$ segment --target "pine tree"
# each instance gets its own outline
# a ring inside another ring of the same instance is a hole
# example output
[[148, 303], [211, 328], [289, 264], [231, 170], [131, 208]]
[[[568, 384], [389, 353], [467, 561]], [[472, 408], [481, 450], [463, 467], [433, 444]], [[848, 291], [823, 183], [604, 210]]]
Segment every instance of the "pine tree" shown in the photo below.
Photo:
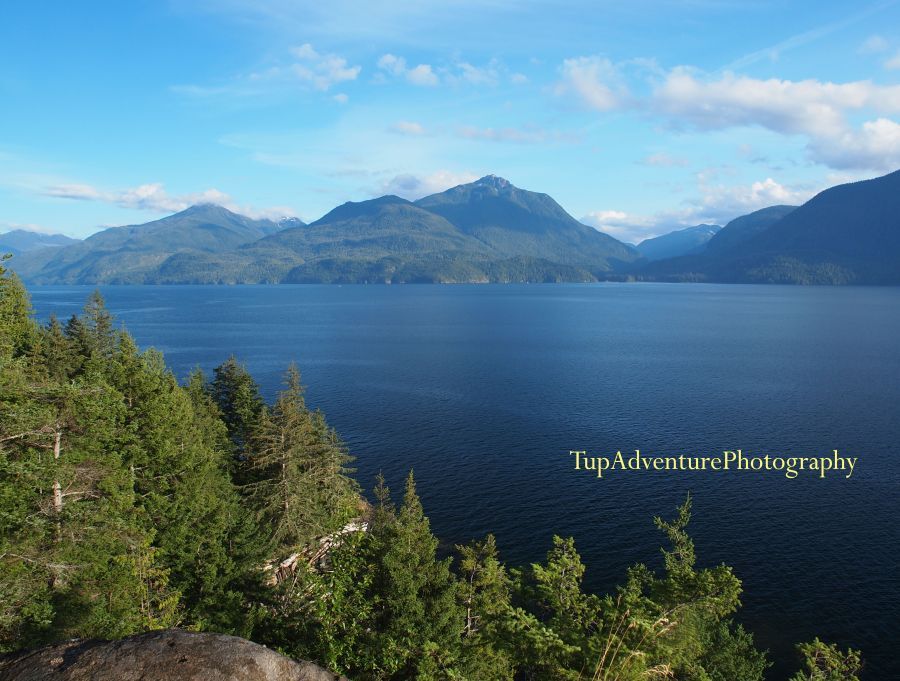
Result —
[[356, 487], [346, 476], [345, 465], [350, 459], [335, 433], [328, 428], [320, 414], [310, 412], [305, 404], [299, 371], [292, 364], [285, 377], [286, 389], [280, 393], [271, 411], [263, 410], [251, 441], [250, 471], [254, 481], [246, 486], [261, 525], [280, 549], [293, 550], [316, 537], [338, 530], [355, 512]]
[[461, 666], [463, 675], [468, 678], [490, 680], [512, 680], [515, 668], [509, 655], [503, 650], [502, 639], [506, 632], [506, 623], [511, 607], [511, 583], [504, 567], [500, 561], [494, 536], [489, 534], [485, 539], [466, 546], [457, 546], [459, 558], [457, 599], [464, 612], [462, 661]]
[[227, 361], [215, 368], [213, 380], [209, 383], [209, 392], [218, 407], [234, 449], [233, 453], [236, 459], [244, 460], [248, 458], [247, 446], [258, 423], [260, 416], [265, 405], [256, 382], [232, 354]]
[[[27, 292], [18, 277], [14, 273], [8, 272], [0, 263], [0, 358], [23, 357], [36, 341], [37, 328], [31, 316], [31, 309], [30, 302]], [[4, 257], [0, 261], [4, 262], [8, 258]]]
[[128, 334], [122, 334], [112, 359], [105, 363], [112, 383], [120, 392], [125, 410], [125, 421], [120, 448], [136, 494], [136, 511], [148, 530], [153, 529], [158, 558], [169, 570], [169, 584], [182, 595], [186, 621], [203, 627], [208, 621], [226, 622], [215, 599], [232, 597], [235, 578], [246, 566], [237, 566], [229, 549], [237, 526], [245, 521], [227, 469], [228, 452], [222, 450], [224, 430], [218, 427], [202, 402], [198, 404], [166, 368], [161, 355], [152, 349], [141, 354]]
[[862, 664], [859, 652], [851, 649], [843, 651], [833, 644], [827, 644], [816, 638], [811, 642], [798, 645], [797, 648], [803, 659], [804, 670], [797, 672], [790, 681], [860, 681], [858, 676], [862, 669]]
[[95, 356], [102, 361], [111, 358], [118, 341], [117, 334], [114, 328], [111, 315], [106, 309], [105, 302], [99, 290], [95, 290], [90, 296], [82, 311], [81, 316], [73, 316], [66, 325], [66, 332], [71, 341], [76, 344], [78, 352], [85, 361]]
[[81, 363], [81, 359], [77, 357], [72, 342], [66, 333], [64, 328], [55, 315], [51, 314], [48, 325], [41, 329], [38, 350], [41, 362], [49, 379], [55, 381], [64, 381], [75, 374]]
[[463, 616], [456, 599], [456, 587], [450, 568], [450, 560], [437, 560], [437, 539], [431, 534], [430, 525], [417, 494], [413, 472], [407, 478], [403, 502], [394, 522], [386, 525], [374, 535], [376, 562], [373, 569], [373, 587], [379, 598], [375, 614], [375, 629], [377, 633], [373, 644], [385, 668], [387, 678], [439, 678], [450, 673], [459, 656]]

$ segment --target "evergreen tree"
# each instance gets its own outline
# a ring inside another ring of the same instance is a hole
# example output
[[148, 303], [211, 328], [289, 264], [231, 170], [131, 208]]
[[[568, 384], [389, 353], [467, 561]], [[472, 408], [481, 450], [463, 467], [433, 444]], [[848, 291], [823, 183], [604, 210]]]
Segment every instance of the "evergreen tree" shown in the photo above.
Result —
[[0, 358], [23, 357], [33, 345], [36, 339], [37, 328], [32, 319], [30, 302], [27, 292], [18, 277], [13, 273], [7, 271], [1, 264], [8, 258], [4, 257], [0, 259]]
[[[492, 536], [459, 549], [458, 577], [442, 559], [410, 473], [399, 510], [380, 475], [364, 532], [336, 532], [362, 511], [357, 487], [348, 475], [349, 453], [322, 415], [306, 407], [298, 370], [292, 366], [275, 404], [266, 408], [253, 379], [233, 358], [218, 368], [210, 384], [198, 371], [181, 387], [157, 351], [141, 352], [126, 331], [117, 332], [98, 292], [64, 327], [53, 317], [43, 329], [34, 323], [26, 289], [0, 265], [0, 652], [72, 637], [119, 637], [154, 628], [181, 626], [245, 635], [297, 656], [312, 658], [359, 681], [401, 679], [596, 679], [627, 681], [667, 678], [683, 681], [761, 681], [768, 664], [749, 633], [730, 619], [739, 604], [741, 584], [728, 567], [699, 568], [689, 531], [690, 497], [671, 520], [655, 519], [666, 538], [662, 574], [635, 564], [617, 592], [603, 597], [583, 591], [584, 566], [572, 540], [556, 537], [545, 561], [507, 574]], [[799, 647], [805, 666], [791, 681], [859, 681], [860, 655], [817, 640]], [[334, 548], [314, 561], [298, 560], [296, 572], [275, 586], [264, 582], [266, 562], [285, 553], [331, 544]], [[311, 543], [326, 534], [327, 544]]]
[[95, 290], [90, 296], [80, 316], [73, 316], [69, 321], [66, 328], [66, 332], [71, 341], [76, 344], [78, 352], [84, 360], [94, 357], [103, 360], [111, 358], [118, 339], [114, 329], [111, 314], [106, 310], [105, 302], [99, 290]]
[[187, 622], [202, 626], [209, 620], [223, 622], [221, 606], [215, 600], [228, 596], [229, 584], [240, 570], [229, 548], [235, 527], [242, 519], [238, 498], [227, 471], [228, 452], [221, 449], [223, 430], [213, 422], [203, 403], [199, 405], [166, 368], [161, 355], [154, 351], [139, 352], [130, 336], [123, 334], [112, 359], [106, 363], [111, 381], [121, 394], [125, 410], [125, 422], [120, 447], [137, 496], [136, 506], [141, 518], [155, 531], [154, 545], [160, 559], [168, 566], [170, 584], [182, 594]]
[[450, 560], [437, 560], [437, 539], [431, 534], [430, 525], [417, 494], [413, 474], [408, 475], [402, 505], [394, 521], [374, 530], [372, 535], [376, 559], [373, 569], [373, 587], [379, 596], [376, 607], [374, 647], [387, 673], [385, 678], [438, 678], [448, 675], [459, 654], [462, 613], [456, 600], [455, 585], [450, 570]]
[[816, 638], [811, 642], [798, 645], [797, 648], [802, 657], [805, 669], [792, 676], [790, 681], [859, 681], [858, 675], [862, 669], [862, 664], [859, 652], [851, 649], [843, 651], [833, 644], [827, 644]]
[[233, 445], [234, 456], [242, 461], [248, 457], [247, 446], [257, 425], [262, 411], [265, 405], [256, 382], [232, 354], [227, 361], [215, 368], [213, 380], [209, 383], [209, 392], [219, 409], [220, 415], [226, 426], [228, 435]]
[[77, 357], [72, 340], [68, 337], [64, 328], [55, 315], [51, 315], [48, 325], [41, 329], [38, 350], [41, 362], [49, 379], [58, 382], [64, 381], [75, 374], [81, 363], [81, 359]]
[[506, 633], [505, 623], [511, 609], [511, 583], [504, 567], [500, 561], [494, 536], [489, 534], [485, 539], [466, 546], [456, 546], [459, 555], [457, 599], [464, 613], [461, 672], [466, 678], [490, 680], [511, 680], [515, 672], [512, 657], [504, 650], [503, 638]]
[[277, 548], [292, 550], [317, 537], [337, 530], [355, 514], [357, 495], [355, 486], [346, 475], [345, 465], [350, 459], [344, 446], [318, 413], [313, 413], [306, 407], [299, 372], [292, 364], [285, 377], [286, 389], [280, 393], [271, 411], [263, 410], [251, 441], [250, 470], [255, 481], [246, 486], [251, 502], [256, 509], [259, 524], [273, 540]]

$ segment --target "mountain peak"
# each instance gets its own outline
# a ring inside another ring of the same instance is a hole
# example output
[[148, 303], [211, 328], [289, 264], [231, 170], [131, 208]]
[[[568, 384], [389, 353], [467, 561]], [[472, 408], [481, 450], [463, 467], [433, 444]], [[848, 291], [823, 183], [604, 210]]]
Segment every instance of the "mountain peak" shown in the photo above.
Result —
[[233, 213], [223, 206], [212, 202], [203, 202], [191, 205], [175, 214], [185, 216], [210, 213], [224, 213], [229, 214]]
[[491, 187], [497, 189], [503, 189], [512, 187], [512, 184], [507, 180], [494, 174], [489, 174], [474, 182], [475, 185]]

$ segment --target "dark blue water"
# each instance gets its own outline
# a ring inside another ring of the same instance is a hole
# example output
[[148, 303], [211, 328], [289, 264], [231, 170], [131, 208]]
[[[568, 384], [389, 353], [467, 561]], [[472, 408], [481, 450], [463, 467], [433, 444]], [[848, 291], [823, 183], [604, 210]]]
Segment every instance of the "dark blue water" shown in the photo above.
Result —
[[[311, 405], [322, 408], [358, 458], [358, 478], [368, 488], [380, 469], [396, 491], [412, 467], [435, 532], [449, 545], [494, 532], [509, 564], [542, 559], [554, 534], [574, 536], [588, 568], [588, 587], [605, 590], [622, 581], [627, 566], [637, 561], [658, 565], [660, 539], [651, 516], [670, 513], [689, 491], [694, 495], [693, 532], [701, 565], [731, 564], [745, 585], [741, 618], [778, 660], [777, 675], [784, 679], [794, 643], [816, 636], [865, 651], [868, 680], [900, 678], [900, 663], [893, 657], [900, 635], [900, 610], [897, 446], [900, 434], [900, 289], [701, 285], [605, 284], [530, 286], [408, 286], [102, 287], [109, 306], [142, 345], [159, 348], [180, 377], [197, 364], [208, 371], [235, 352], [272, 397], [290, 360], [298, 361]], [[860, 458], [852, 477], [803, 475], [791, 481], [776, 473], [619, 472], [602, 480], [572, 470], [570, 448], [605, 454], [636, 449], [655, 454], [716, 454], [727, 448], [774, 454], [819, 455], [835, 450]], [[82, 287], [40, 287], [31, 289], [37, 314], [67, 316], [81, 307], [90, 289]]]

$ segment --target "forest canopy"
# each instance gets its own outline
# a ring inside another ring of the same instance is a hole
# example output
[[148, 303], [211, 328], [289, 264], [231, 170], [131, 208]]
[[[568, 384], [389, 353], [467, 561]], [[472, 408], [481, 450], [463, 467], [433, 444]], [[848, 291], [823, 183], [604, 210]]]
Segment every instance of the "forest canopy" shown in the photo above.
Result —
[[[585, 569], [572, 538], [552, 537], [545, 561], [513, 569], [504, 564], [493, 535], [444, 553], [432, 532], [411, 472], [398, 502], [379, 478], [368, 502], [352, 476], [352, 456], [322, 413], [307, 406], [298, 368], [287, 368], [282, 392], [268, 405], [254, 380], [237, 359], [229, 358], [208, 377], [198, 370], [179, 383], [156, 350], [143, 350], [114, 322], [98, 292], [91, 295], [80, 314], [38, 325], [21, 281], [0, 266], [0, 653], [75, 637], [117, 638], [148, 630], [174, 627], [239, 635], [359, 680], [674, 679], [689, 681], [753, 681], [765, 678], [770, 661], [733, 617], [740, 605], [741, 582], [728, 566], [701, 566], [687, 530], [692, 512], [689, 497], [670, 518], [655, 518], [663, 540], [663, 571], [635, 564], [612, 594], [594, 594], [582, 587]], [[790, 681], [852, 681], [861, 671], [860, 653], [817, 641], [797, 646], [802, 666]]]

